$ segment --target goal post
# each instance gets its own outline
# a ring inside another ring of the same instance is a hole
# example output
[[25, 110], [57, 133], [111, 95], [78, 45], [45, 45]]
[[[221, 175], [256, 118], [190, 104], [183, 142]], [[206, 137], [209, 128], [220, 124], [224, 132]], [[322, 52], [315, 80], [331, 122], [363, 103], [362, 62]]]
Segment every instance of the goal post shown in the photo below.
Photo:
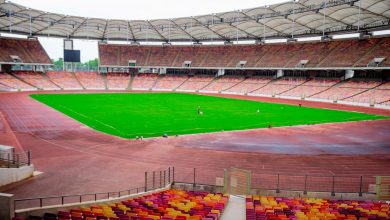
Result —
[[232, 167], [224, 170], [224, 192], [233, 195], [245, 195], [250, 194], [251, 184], [251, 171]]

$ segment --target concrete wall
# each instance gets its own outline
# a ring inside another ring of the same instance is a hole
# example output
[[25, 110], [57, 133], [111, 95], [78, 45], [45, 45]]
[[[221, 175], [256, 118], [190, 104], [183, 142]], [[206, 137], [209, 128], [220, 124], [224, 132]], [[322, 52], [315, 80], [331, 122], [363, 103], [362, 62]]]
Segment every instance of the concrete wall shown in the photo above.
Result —
[[0, 168], [0, 186], [6, 185], [12, 183], [17, 182], [22, 180], [33, 176], [34, 168], [34, 166], [32, 165], [30, 166], [25, 166], [18, 168]]
[[224, 187], [222, 186], [208, 185], [200, 184], [196, 184], [194, 188], [194, 185], [191, 183], [180, 183], [176, 182], [172, 185], [172, 189], [175, 189], [189, 191], [203, 191], [213, 193], [223, 193]]

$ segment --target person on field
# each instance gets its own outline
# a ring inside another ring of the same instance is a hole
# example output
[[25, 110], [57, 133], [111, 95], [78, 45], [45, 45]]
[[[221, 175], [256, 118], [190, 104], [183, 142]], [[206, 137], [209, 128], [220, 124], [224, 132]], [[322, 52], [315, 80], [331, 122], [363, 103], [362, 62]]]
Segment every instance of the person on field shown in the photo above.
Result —
[[203, 115], [203, 113], [200, 106], [199, 105], [197, 109], [198, 115]]

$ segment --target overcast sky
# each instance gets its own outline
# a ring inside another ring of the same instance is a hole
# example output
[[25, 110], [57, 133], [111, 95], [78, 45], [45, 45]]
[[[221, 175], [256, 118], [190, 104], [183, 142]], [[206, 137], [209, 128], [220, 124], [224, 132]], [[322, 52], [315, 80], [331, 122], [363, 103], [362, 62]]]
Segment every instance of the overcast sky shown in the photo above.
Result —
[[[138, 19], [148, 19], [171, 18], [192, 16], [229, 11], [234, 10], [250, 8], [283, 2], [287, 0], [162, 0], [86, 0], [10, 0], [12, 2], [36, 9], [56, 13], [79, 16], [115, 19], [127, 19], [131, 20]], [[98, 57], [97, 41], [74, 40], [75, 49], [81, 49], [81, 58], [83, 62]], [[63, 56], [63, 40], [54, 38], [40, 38], [41, 42], [52, 59], [57, 59]]]

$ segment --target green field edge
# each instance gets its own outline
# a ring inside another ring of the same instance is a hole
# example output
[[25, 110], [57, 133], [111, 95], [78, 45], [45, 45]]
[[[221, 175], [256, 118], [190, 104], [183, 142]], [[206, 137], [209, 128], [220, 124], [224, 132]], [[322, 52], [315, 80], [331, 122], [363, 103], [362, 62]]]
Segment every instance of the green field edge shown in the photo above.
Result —
[[[97, 92], [95, 93], [64, 93], [42, 94], [30, 94], [29, 96], [33, 99], [70, 118], [89, 128], [102, 133], [126, 139], [131, 140], [136, 139], [136, 137], [130, 137], [124, 134], [114, 127], [111, 128], [117, 132], [109, 132], [95, 127], [84, 122], [77, 117], [73, 116], [75, 114], [82, 115], [82, 113], [69, 111], [57, 108], [38, 99], [39, 96], [62, 95], [83, 95], [106, 94], [154, 94], [188, 94], [206, 97], [212, 97], [221, 99], [245, 101], [249, 102], [262, 103], [284, 106], [296, 106], [291, 104], [269, 102], [241, 99], [238, 97], [224, 97], [205, 94], [182, 93], [178, 92], [148, 92], [126, 93], [109, 93]], [[204, 128], [185, 130], [178, 130], [172, 131], [168, 130], [163, 132], [147, 133], [138, 134], [144, 138], [157, 138], [162, 137], [165, 133], [169, 136], [190, 135], [213, 133], [241, 131], [251, 130], [268, 129], [268, 122], [262, 126], [258, 125], [233, 128], [229, 128], [221, 130], [217, 130], [216, 128]], [[390, 116], [375, 114], [369, 114], [364, 112], [340, 110], [340, 109], [325, 108], [305, 107], [307, 109], [319, 109], [343, 112], [348, 113], [359, 113], [374, 117], [378, 117], [380, 118], [364, 119], [350, 119], [339, 121], [334, 121], [328, 120], [306, 123], [300, 123], [289, 125], [287, 124], [273, 123], [272, 128], [294, 127], [305, 126], [329, 124], [338, 124], [352, 122], [377, 121], [380, 120], [389, 120]], [[95, 118], [91, 121], [97, 121]]]

